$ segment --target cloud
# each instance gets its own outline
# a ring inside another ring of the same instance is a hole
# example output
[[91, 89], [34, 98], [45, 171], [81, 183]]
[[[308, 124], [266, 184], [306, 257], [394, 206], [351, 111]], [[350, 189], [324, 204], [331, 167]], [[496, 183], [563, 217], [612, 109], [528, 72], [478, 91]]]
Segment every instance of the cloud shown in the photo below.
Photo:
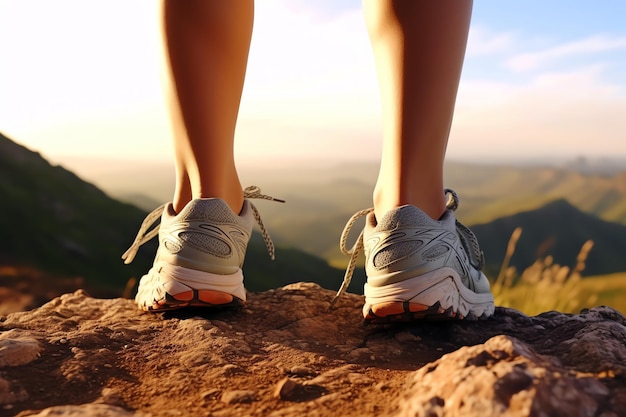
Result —
[[561, 157], [622, 155], [626, 154], [626, 143], [623, 139], [623, 133], [626, 129], [626, 97], [622, 86], [609, 83], [602, 78], [602, 67], [594, 65], [565, 72], [541, 73], [522, 83], [469, 80], [461, 86], [451, 139], [449, 153], [452, 157], [493, 158], [539, 157], [552, 156]]
[[537, 69], [560, 59], [576, 56], [616, 50], [626, 49], [626, 37], [614, 37], [603, 35], [596, 35], [587, 38], [554, 47], [540, 51], [524, 53], [516, 55], [507, 60], [506, 66], [515, 71], [528, 71]]
[[[29, 34], [19, 18], [31, 10], [20, 1], [4, 2], [20, 9], [0, 16], [0, 34], [19, 34], [19, 42], [0, 44], [7, 64], [0, 69], [0, 128], [46, 153], [96, 153], [103, 156], [124, 154], [129, 157], [171, 160], [171, 135], [158, 77], [160, 41], [157, 10], [151, 1], [137, 2], [122, 18], [107, 14], [119, 11], [121, 2], [99, 2], [99, 9], [83, 5], [83, 9], [99, 10], [99, 20], [77, 22], [74, 15], [63, 12], [70, 1], [46, 8], [30, 25], [39, 29]], [[374, 63], [361, 9], [358, 3], [325, 1], [326, 6], [303, 0], [269, 0], [257, 3], [255, 27], [236, 140], [238, 158], [258, 161], [273, 157], [378, 158], [381, 139], [380, 101]], [[588, 153], [626, 155], [626, 141], [622, 140], [626, 125], [626, 92], [623, 77], [606, 78], [615, 70], [617, 57], [605, 64], [594, 63], [595, 54], [626, 49], [626, 37], [596, 36], [539, 51], [519, 53], [523, 39], [515, 32], [496, 32], [486, 27], [472, 27], [468, 46], [469, 70], [462, 80], [449, 148], [451, 157], [554, 155]], [[573, 56], [583, 58], [567, 70], [544, 71], [545, 66]], [[9, 64], [24, 51], [32, 51], [22, 69]], [[82, 44], [80, 55], [65, 47], [73, 42]], [[338, 8], [329, 13], [328, 4]], [[24, 84], [30, 89], [26, 92], [20, 90]]]
[[471, 26], [470, 28], [467, 47], [467, 57], [490, 55], [509, 51], [514, 44], [516, 36], [513, 32], [508, 32], [495, 33], [481, 26]]

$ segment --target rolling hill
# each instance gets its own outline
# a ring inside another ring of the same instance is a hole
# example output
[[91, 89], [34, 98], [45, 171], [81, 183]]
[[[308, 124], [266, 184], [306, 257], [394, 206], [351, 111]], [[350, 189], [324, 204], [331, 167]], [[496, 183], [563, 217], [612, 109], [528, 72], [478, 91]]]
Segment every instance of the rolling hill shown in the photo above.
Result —
[[501, 218], [485, 224], [475, 225], [471, 228], [476, 235], [486, 256], [486, 263], [489, 270], [497, 272], [504, 257], [510, 236], [516, 227], [522, 227], [522, 233], [510, 262], [520, 271], [531, 265], [537, 258], [544, 258], [549, 255], [554, 258], [555, 263], [573, 267], [576, 263], [576, 258], [583, 244], [588, 240], [592, 240], [594, 245], [586, 261], [585, 275], [602, 275], [626, 270], [626, 258], [624, 250], [626, 246], [626, 226], [604, 221], [579, 210], [566, 200], [558, 199], [540, 208]]
[[126, 268], [120, 261], [120, 255], [130, 243], [145, 213], [134, 206], [116, 201], [94, 186], [82, 180], [71, 172], [61, 167], [51, 165], [37, 153], [15, 143], [0, 135], [0, 194], [2, 202], [0, 206], [0, 261], [4, 264], [26, 265], [59, 275], [83, 277], [90, 288], [123, 288], [130, 277], [139, 275], [151, 262], [150, 257], [143, 252], [135, 264]]
[[[336, 266], [344, 266], [348, 260], [338, 251], [338, 239], [345, 222], [355, 211], [371, 206], [371, 194], [378, 167], [376, 163], [357, 163], [335, 164], [321, 162], [313, 164], [270, 166], [263, 168], [241, 168], [241, 177], [244, 184], [260, 185], [264, 192], [288, 200], [285, 205], [259, 203], [263, 218], [277, 244], [297, 248], [324, 259]], [[619, 165], [611, 165], [606, 171], [583, 169], [578, 166], [570, 167], [490, 165], [453, 162], [446, 163], [446, 185], [456, 190], [462, 200], [456, 217], [469, 226], [488, 223], [500, 218], [538, 209], [558, 199], [565, 199], [582, 212], [606, 221], [626, 225], [626, 169], [619, 171]], [[165, 201], [171, 198], [173, 168], [162, 165], [154, 169], [147, 165], [140, 173], [134, 166], [133, 178], [139, 178], [140, 187], [130, 190], [128, 182], [120, 184], [121, 171], [114, 175], [99, 172], [98, 183], [113, 195], [128, 201], [132, 201], [148, 210], [156, 205], [155, 201]], [[148, 201], [140, 195], [149, 196]]]
[[[107, 188], [107, 193], [60, 166], [53, 166], [37, 154], [0, 135], [0, 228], [2, 235], [0, 246], [0, 262], [32, 266], [55, 274], [72, 277], [81, 276], [91, 286], [121, 290], [129, 278], [141, 276], [151, 264], [156, 242], [140, 250], [137, 260], [130, 266], [123, 265], [119, 258], [132, 240], [146, 212], [171, 195], [171, 184], [163, 167], [158, 167], [160, 173], [150, 181], [151, 171], [134, 170], [140, 175], [135, 190], [126, 179], [125, 192], [134, 194], [135, 202], [145, 204], [143, 210], [110, 197], [116, 195], [114, 188]], [[524, 269], [538, 257], [537, 249], [545, 242], [552, 241], [551, 252], [557, 263], [572, 265], [583, 241], [593, 239], [596, 244], [590, 255], [586, 274], [600, 274], [625, 271], [626, 265], [620, 249], [626, 247], [626, 172], [608, 175], [584, 174], [571, 170], [542, 167], [485, 166], [451, 163], [446, 166], [446, 182], [462, 196], [457, 217], [475, 230], [486, 253], [489, 269], [498, 270], [511, 231], [517, 226], [525, 228], [512, 264]], [[288, 200], [284, 206], [261, 200], [256, 203], [277, 246], [277, 261], [270, 261], [258, 236], [251, 241], [245, 266], [246, 285], [249, 290], [260, 291], [298, 281], [316, 281], [326, 288], [338, 289], [344, 272], [327, 264], [340, 268], [348, 260], [338, 252], [339, 235], [346, 221], [355, 211], [369, 206], [377, 166], [369, 162], [330, 166], [301, 167], [291, 175], [285, 175], [285, 167], [242, 171], [244, 184], [259, 184], [266, 193]], [[361, 293], [364, 277], [360, 267], [349, 291]], [[115, 177], [123, 178], [125, 167], [121, 167]]]
[[459, 217], [469, 225], [489, 222], [498, 218], [538, 208], [556, 199], [565, 199], [580, 210], [586, 213], [605, 220], [626, 225], [626, 170], [609, 175], [587, 174], [575, 170], [550, 167], [529, 167], [485, 166], [457, 163], [447, 165], [447, 184], [461, 195], [462, 203], [459, 209]]
[[[94, 294], [120, 294], [131, 277], [140, 277], [151, 265], [156, 247], [156, 239], [143, 246], [132, 265], [124, 265], [120, 257], [132, 241], [147, 212], [132, 205], [115, 200], [96, 187], [60, 166], [53, 166], [37, 153], [17, 144], [0, 134], [0, 265], [14, 265], [31, 267], [51, 273], [50, 277], [81, 277], [86, 287]], [[277, 247], [277, 261], [270, 261], [261, 238], [255, 235], [250, 244], [245, 266], [246, 285], [249, 290], [261, 291], [299, 281], [315, 281], [331, 289], [338, 289], [344, 272], [331, 267], [323, 260], [296, 249]]]

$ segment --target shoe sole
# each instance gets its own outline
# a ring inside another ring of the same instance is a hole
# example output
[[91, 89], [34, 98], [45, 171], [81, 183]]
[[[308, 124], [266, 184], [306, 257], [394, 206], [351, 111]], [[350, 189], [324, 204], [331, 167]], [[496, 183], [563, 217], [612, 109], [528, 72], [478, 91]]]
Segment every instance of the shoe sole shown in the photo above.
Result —
[[141, 310], [152, 312], [157, 312], [175, 310], [186, 308], [235, 308], [242, 307], [246, 302], [225, 292], [206, 290], [190, 290], [190, 291], [172, 295], [166, 292], [165, 298], [161, 304], [157, 303], [148, 306], [144, 305], [140, 306]]
[[160, 263], [152, 268], [147, 275], [142, 278], [135, 300], [140, 309], [151, 312], [172, 310], [190, 307], [216, 308], [229, 307], [237, 307], [245, 304], [246, 294], [243, 284], [243, 275], [240, 269], [235, 273], [228, 275], [219, 275], [164, 263]]
[[486, 319], [494, 313], [494, 301], [491, 293], [478, 294], [472, 291], [464, 286], [458, 273], [453, 268], [442, 268], [424, 275], [399, 282], [378, 287], [365, 284], [365, 295], [366, 299], [362, 314], [367, 322], [375, 323], [404, 322], [418, 320], [441, 320], [462, 319], [471, 320]]

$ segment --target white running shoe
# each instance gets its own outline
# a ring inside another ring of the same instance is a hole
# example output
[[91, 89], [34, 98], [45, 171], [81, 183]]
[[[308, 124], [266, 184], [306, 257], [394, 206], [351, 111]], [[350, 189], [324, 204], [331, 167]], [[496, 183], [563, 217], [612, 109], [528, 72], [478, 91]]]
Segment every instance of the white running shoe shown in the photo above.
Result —
[[[456, 318], [477, 319], [490, 317], [494, 311], [494, 301], [487, 278], [481, 271], [484, 260], [475, 235], [455, 218], [454, 211], [458, 206], [458, 198], [452, 190], [446, 190], [449, 196], [448, 208], [440, 220], [434, 220], [421, 210], [413, 206], [403, 206], [389, 212], [377, 223], [373, 209], [361, 210], [351, 218], [342, 234], [341, 248], [344, 253], [352, 256], [340, 294], [346, 289], [353, 271], [355, 259], [362, 247], [365, 251], [367, 282], [364, 289], [365, 301], [363, 312], [365, 319], [374, 322], [407, 321], [418, 319]], [[365, 227], [352, 250], [345, 250], [345, 241], [352, 225], [357, 218], [367, 215]]]
[[[171, 203], [165, 204], [156, 209], [146, 217], [133, 244], [122, 257], [128, 265], [132, 261], [139, 247], [158, 233], [159, 245], [153, 266], [141, 279], [135, 300], [140, 308], [146, 311], [162, 311], [191, 306], [198, 307], [220, 307], [242, 305], [246, 299], [242, 269], [247, 246], [255, 221], [259, 224], [270, 256], [274, 259], [274, 246], [265, 229], [256, 208], [247, 198], [262, 198], [277, 201], [283, 201], [260, 194], [258, 187], [249, 187], [244, 190], [245, 199], [240, 215], [235, 214], [223, 200], [214, 198], [192, 200], [179, 213], [175, 213]], [[149, 232], [147, 231], [160, 216], [161, 223]]]

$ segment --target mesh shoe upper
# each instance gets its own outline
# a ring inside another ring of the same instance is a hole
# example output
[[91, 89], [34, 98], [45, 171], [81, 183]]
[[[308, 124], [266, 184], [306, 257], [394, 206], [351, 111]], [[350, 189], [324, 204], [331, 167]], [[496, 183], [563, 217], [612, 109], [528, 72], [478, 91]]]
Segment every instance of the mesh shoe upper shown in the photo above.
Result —
[[[274, 246], [264, 226], [257, 209], [247, 198], [259, 198], [283, 202], [260, 193], [259, 187], [249, 187], [244, 190], [245, 199], [241, 211], [237, 216], [223, 200], [214, 198], [192, 200], [179, 213], [175, 213], [172, 203], [163, 204], [148, 215], [142, 224], [134, 242], [122, 257], [126, 263], [131, 263], [140, 246], [158, 234], [159, 246], [153, 266], [142, 278], [135, 299], [143, 310], [154, 311], [191, 306], [219, 306], [233, 303], [233, 298], [244, 301], [246, 296], [241, 268], [243, 264], [247, 246], [255, 221], [259, 226], [270, 256], [274, 259]], [[160, 217], [160, 224], [150, 229]]]
[[[417, 207], [407, 205], [391, 210], [378, 222], [372, 209], [362, 210], [351, 217], [343, 231], [340, 243], [341, 250], [351, 257], [342, 286], [333, 302], [343, 293], [349, 284], [359, 252], [364, 249], [366, 260], [366, 273], [364, 317], [375, 319], [387, 317], [418, 318], [440, 315], [448, 317], [487, 317], [494, 313], [494, 305], [488, 280], [482, 272], [483, 256], [475, 236], [471, 231], [456, 220], [453, 212], [458, 206], [458, 198], [452, 190], [446, 190], [450, 198], [445, 212], [441, 219], [435, 221]], [[365, 226], [351, 250], [346, 249], [347, 237], [354, 222], [361, 216], [367, 216]]]
[[440, 220], [433, 220], [421, 210], [413, 206], [403, 206], [386, 214], [377, 224], [372, 212], [368, 216], [364, 232], [364, 247], [366, 259], [366, 271], [368, 278], [368, 285], [375, 287], [387, 285], [425, 274], [444, 267], [450, 267], [457, 271], [465, 287], [477, 293], [486, 293], [490, 291], [488, 280], [480, 270], [482, 263], [482, 254], [479, 250], [477, 244], [471, 244], [476, 241], [471, 231], [457, 222], [452, 210], [448, 210]]
[[172, 205], [168, 205], [163, 212], [159, 234], [159, 248], [156, 261], [163, 261], [170, 264], [207, 272], [224, 275], [235, 273], [243, 264], [247, 245], [255, 222], [249, 202], [245, 200], [240, 216], [233, 213], [227, 205], [220, 199], [198, 199], [191, 202], [178, 214], [174, 213]]

